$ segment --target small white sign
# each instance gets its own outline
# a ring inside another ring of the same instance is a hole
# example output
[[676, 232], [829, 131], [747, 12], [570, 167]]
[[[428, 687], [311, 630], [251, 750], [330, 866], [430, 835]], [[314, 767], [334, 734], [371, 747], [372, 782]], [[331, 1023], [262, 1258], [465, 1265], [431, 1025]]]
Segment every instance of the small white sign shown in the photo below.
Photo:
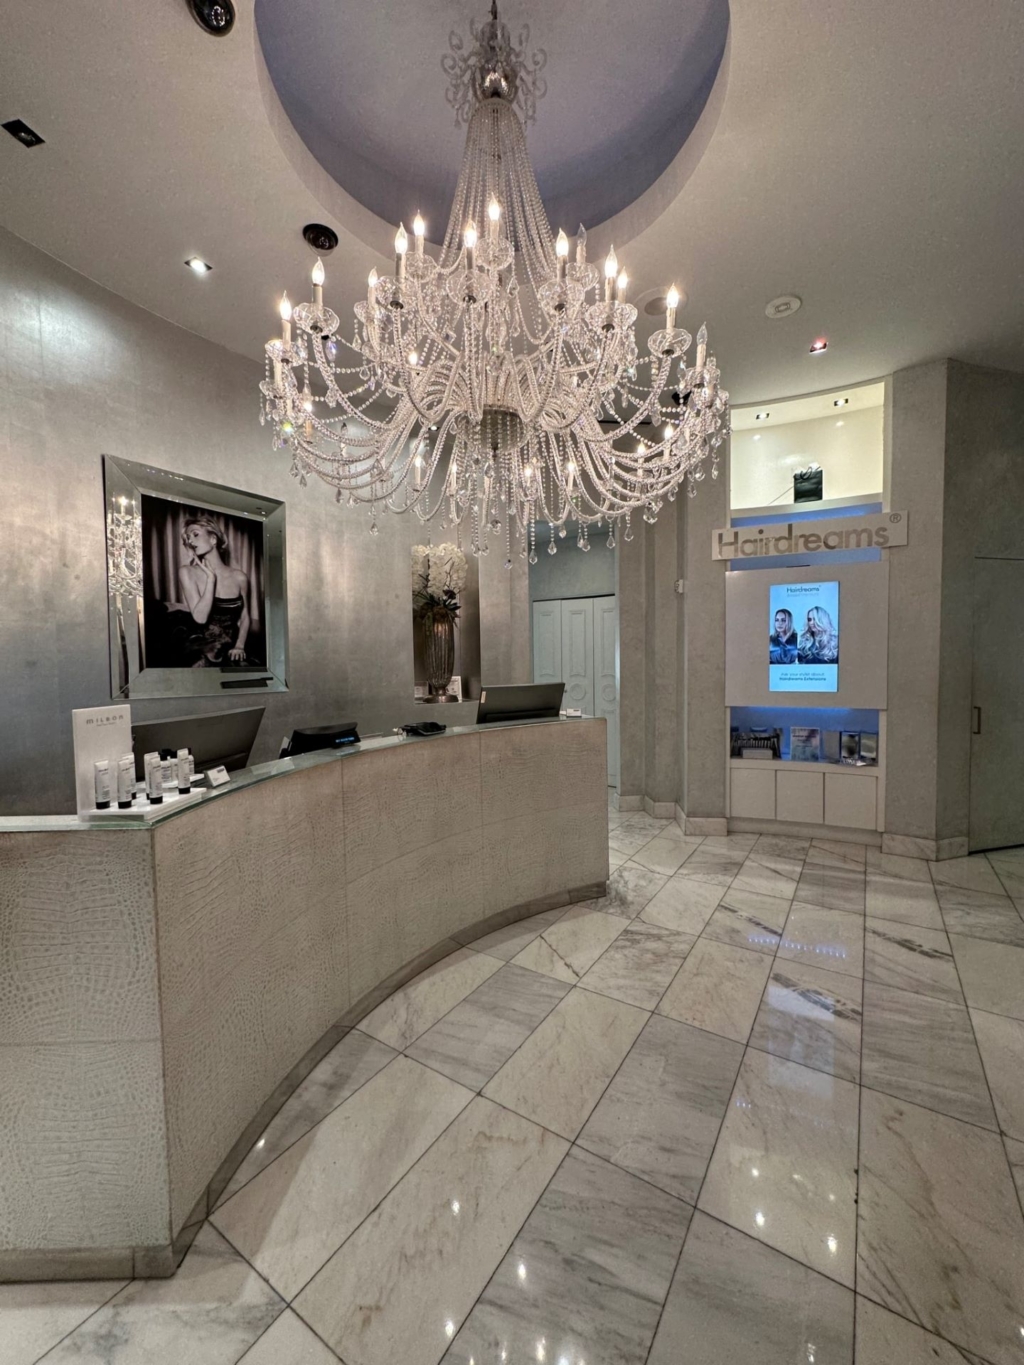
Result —
[[95, 810], [95, 763], [104, 760], [108, 761], [112, 802], [116, 802], [117, 762], [121, 756], [132, 752], [131, 717], [130, 706], [126, 704], [112, 706], [74, 709], [72, 715], [77, 811], [80, 816]]
[[230, 781], [230, 775], [225, 767], [222, 765], [206, 771], [206, 777], [209, 787], [214, 788], [225, 784]]

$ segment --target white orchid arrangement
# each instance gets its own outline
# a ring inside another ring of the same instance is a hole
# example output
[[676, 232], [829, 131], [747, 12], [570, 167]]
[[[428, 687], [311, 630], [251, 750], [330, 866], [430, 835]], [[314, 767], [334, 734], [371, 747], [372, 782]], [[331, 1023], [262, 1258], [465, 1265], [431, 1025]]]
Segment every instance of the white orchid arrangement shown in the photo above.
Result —
[[465, 586], [468, 566], [465, 554], [455, 544], [446, 543], [436, 546], [413, 545], [411, 552], [412, 585], [414, 608], [419, 616], [444, 612], [455, 618], [459, 611], [459, 595]]

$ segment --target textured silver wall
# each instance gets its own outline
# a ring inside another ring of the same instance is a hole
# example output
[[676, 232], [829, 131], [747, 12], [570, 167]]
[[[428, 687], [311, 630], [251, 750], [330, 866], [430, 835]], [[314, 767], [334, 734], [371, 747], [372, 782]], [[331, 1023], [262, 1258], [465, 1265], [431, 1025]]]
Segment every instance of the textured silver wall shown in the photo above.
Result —
[[[265, 697], [267, 709], [253, 761], [275, 755], [282, 736], [296, 726], [354, 717], [368, 733], [420, 717], [414, 706], [408, 547], [424, 535], [418, 522], [384, 517], [378, 538], [368, 536], [366, 513], [338, 507], [326, 487], [299, 488], [257, 417], [258, 366], [167, 323], [97, 286], [7, 233], [0, 232], [0, 458], [5, 532], [0, 550], [0, 815], [57, 812], [74, 809], [70, 709], [109, 701], [101, 454], [106, 452], [287, 500], [290, 692]], [[515, 681], [530, 675], [526, 564], [517, 557], [511, 576], [500, 567], [481, 578], [480, 629], [489, 682]], [[136, 720], [224, 708], [222, 697], [198, 701], [135, 702]], [[203, 288], [182, 268], [182, 289]]]

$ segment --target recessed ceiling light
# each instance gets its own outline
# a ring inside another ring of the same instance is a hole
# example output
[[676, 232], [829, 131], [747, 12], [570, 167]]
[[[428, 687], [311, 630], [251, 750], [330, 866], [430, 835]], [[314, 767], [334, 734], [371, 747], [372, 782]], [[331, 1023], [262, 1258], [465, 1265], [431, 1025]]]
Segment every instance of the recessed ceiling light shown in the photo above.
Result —
[[185, 264], [195, 273], [201, 276], [210, 272], [213, 267], [201, 258], [196, 255], [186, 259]]
[[824, 353], [828, 347], [828, 341], [824, 338], [817, 338], [811, 344], [809, 350], [810, 354], [814, 355]]
[[30, 148], [44, 144], [44, 139], [21, 119], [14, 119], [5, 122], [0, 126], [25, 147]]
[[767, 420], [770, 416], [770, 411], [763, 411], [765, 412], [760, 412], [755, 415], [755, 420], [759, 421], [763, 420]]
[[836, 422], [836, 427], [842, 427], [845, 423], [841, 420], [840, 420]]
[[757, 441], [761, 439], [761, 433], [757, 433], [753, 435], [753, 440]]
[[765, 307], [765, 315], [772, 320], [777, 320], [789, 316], [797, 311], [803, 305], [800, 296], [790, 295], [784, 295], [771, 300]]
[[847, 405], [850, 399], [844, 397], [834, 400], [834, 407], [841, 407]]

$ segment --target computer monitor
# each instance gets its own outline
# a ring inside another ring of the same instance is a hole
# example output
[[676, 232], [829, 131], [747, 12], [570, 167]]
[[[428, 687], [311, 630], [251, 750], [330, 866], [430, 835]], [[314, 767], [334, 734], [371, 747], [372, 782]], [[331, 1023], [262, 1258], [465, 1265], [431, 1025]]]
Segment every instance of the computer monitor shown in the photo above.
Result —
[[192, 752], [197, 773], [220, 765], [234, 772], [246, 767], [266, 707], [252, 707], [226, 711], [136, 723], [132, 725], [133, 744], [137, 779], [144, 778], [144, 755], [149, 752], [187, 748]]
[[505, 685], [482, 688], [477, 716], [477, 724], [508, 721], [558, 718], [564, 691], [564, 682], [552, 683]]

